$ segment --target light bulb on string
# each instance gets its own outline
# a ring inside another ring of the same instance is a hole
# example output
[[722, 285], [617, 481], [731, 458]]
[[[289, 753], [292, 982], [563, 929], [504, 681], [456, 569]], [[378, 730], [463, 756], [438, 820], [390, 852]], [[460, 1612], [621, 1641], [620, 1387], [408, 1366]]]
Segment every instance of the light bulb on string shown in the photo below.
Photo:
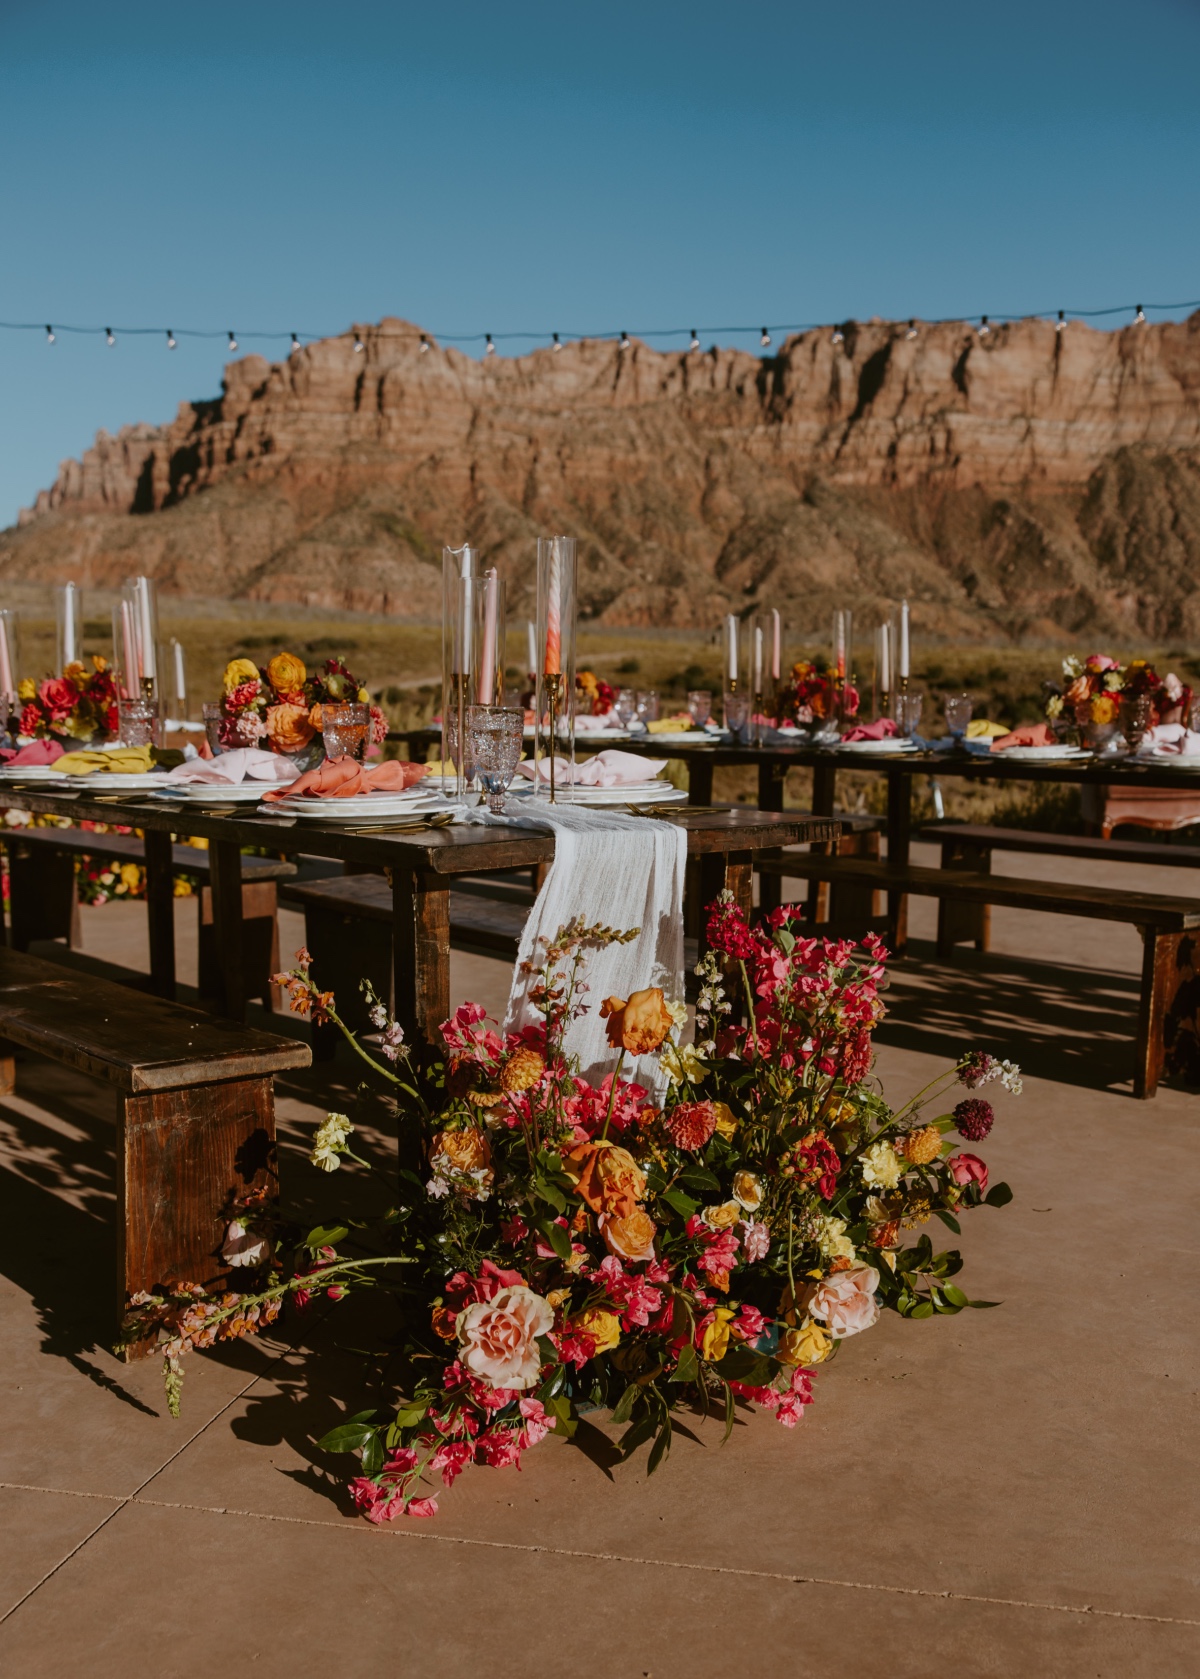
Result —
[[492, 336], [490, 332], [485, 334], [486, 342], [485, 355], [493, 357], [496, 353], [496, 347]]
[[48, 345], [53, 345], [56, 341], [56, 336], [51, 325], [47, 324], [45, 328], [46, 336]]
[[228, 348], [231, 353], [237, 351], [239, 346], [233, 331], [228, 331]]
[[113, 347], [117, 341], [111, 327], [105, 327], [106, 342], [109, 347]]
[[1146, 324], [1146, 318], [1141, 304], [1139, 303], [1136, 308], [1134, 324]]
[[1055, 329], [1057, 333], [1061, 333], [1065, 330], [1066, 324], [1065, 315], [1065, 311], [1060, 309], [1058, 312], [1058, 317]]
[[760, 346], [764, 348], [770, 347], [772, 342], [770, 334], [766, 326], [762, 326], [760, 337]]
[[838, 345], [844, 343], [844, 334], [839, 327], [835, 327], [831, 335], [831, 344]]
[[166, 337], [167, 341], [167, 348], [173, 351], [177, 346], [177, 341], [171, 329], [167, 329]]
[[291, 340], [289, 351], [289, 355], [295, 354], [301, 347], [298, 335], [293, 331], [290, 336]]
[[689, 348], [691, 352], [698, 352], [701, 347], [700, 341], [694, 327], [691, 332]]
[[428, 338], [425, 334], [421, 334], [420, 341], [420, 354], [428, 353], [430, 346]]
[[631, 341], [627, 333], [623, 330], [621, 331], [618, 349], [623, 352], [631, 349]]
[[562, 350], [563, 346], [558, 332], [552, 332], [552, 351], [557, 352]]
[[363, 353], [365, 348], [362, 338], [356, 332], [353, 347], [355, 353]]
[[989, 335], [991, 330], [989, 323], [989, 319], [987, 315], [981, 316], [981, 323], [979, 329], [979, 333], [980, 337]]
[[915, 340], [918, 336], [918, 332], [914, 320], [910, 319], [907, 326], [906, 337], [907, 340]]

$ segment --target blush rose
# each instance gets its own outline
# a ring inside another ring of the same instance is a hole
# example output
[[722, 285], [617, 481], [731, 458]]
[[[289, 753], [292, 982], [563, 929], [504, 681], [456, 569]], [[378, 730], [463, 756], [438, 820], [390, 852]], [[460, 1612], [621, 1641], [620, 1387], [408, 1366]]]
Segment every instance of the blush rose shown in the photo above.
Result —
[[875, 1297], [880, 1275], [873, 1267], [858, 1265], [833, 1273], [815, 1286], [807, 1300], [807, 1308], [811, 1316], [825, 1323], [830, 1333], [839, 1338], [858, 1333], [873, 1326], [881, 1313]]
[[494, 1387], [526, 1390], [538, 1384], [541, 1357], [537, 1344], [538, 1337], [548, 1334], [554, 1323], [554, 1310], [544, 1298], [522, 1284], [501, 1289], [491, 1300], [473, 1303], [457, 1315], [455, 1330], [462, 1350], [461, 1361], [471, 1372]]

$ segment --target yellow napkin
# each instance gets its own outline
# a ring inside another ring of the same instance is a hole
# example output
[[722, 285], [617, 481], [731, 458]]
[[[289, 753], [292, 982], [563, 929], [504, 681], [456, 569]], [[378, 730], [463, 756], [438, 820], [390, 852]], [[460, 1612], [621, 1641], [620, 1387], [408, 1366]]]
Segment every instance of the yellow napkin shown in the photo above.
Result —
[[966, 738], [973, 740], [997, 738], [1010, 732], [1007, 726], [984, 719], [974, 719], [967, 724]]
[[108, 772], [114, 774], [145, 774], [154, 769], [150, 746], [119, 748], [113, 751], [83, 750], [64, 754], [53, 766], [57, 773], [80, 776], [98, 772]]
[[693, 721], [689, 713], [684, 713], [673, 717], [660, 718], [649, 722], [646, 726], [647, 733], [651, 734], [662, 733], [676, 733], [692, 729]]

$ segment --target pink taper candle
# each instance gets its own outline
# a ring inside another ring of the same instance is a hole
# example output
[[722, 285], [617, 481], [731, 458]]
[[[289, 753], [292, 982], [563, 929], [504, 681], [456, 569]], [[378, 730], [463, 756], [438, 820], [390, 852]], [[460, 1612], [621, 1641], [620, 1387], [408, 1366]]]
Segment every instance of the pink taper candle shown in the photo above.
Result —
[[544, 675], [561, 675], [561, 558], [558, 539], [552, 541], [548, 578], [546, 616], [546, 638]]

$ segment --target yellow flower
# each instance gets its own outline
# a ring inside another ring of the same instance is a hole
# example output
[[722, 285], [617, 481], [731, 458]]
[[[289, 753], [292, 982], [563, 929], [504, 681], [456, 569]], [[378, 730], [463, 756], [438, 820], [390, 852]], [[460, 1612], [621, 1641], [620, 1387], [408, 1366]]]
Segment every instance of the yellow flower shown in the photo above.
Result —
[[121, 880], [130, 891], [136, 889], [140, 882], [140, 867], [134, 863], [126, 863], [121, 865], [119, 871]]
[[229, 694], [243, 684], [258, 679], [258, 667], [250, 660], [245, 658], [233, 659], [226, 667], [222, 679], [225, 694]]
[[679, 1001], [665, 1003], [666, 1009], [677, 1029], [681, 1029], [687, 1024], [687, 1006], [685, 1002]]
[[357, 693], [357, 703], [362, 704], [370, 704], [370, 696], [369, 691], [364, 688], [360, 688]]
[[760, 1179], [754, 1174], [748, 1171], [743, 1170], [736, 1173], [733, 1180], [732, 1190], [735, 1201], [747, 1211], [754, 1212], [761, 1206], [765, 1195], [764, 1187]]
[[799, 1329], [786, 1329], [781, 1336], [777, 1354], [780, 1362], [795, 1367], [809, 1366], [820, 1363], [828, 1356], [831, 1346], [831, 1337], [809, 1318]]
[[735, 1313], [729, 1308], [717, 1308], [712, 1321], [706, 1327], [703, 1333], [700, 1351], [703, 1358], [710, 1362], [719, 1362], [727, 1350], [730, 1338], [729, 1324]]
[[657, 986], [633, 991], [627, 1000], [614, 995], [605, 999], [601, 1005], [600, 1016], [607, 1021], [608, 1041], [612, 1047], [639, 1056], [658, 1050], [673, 1027], [674, 1021], [666, 1006], [663, 990]]
[[668, 1043], [663, 1049], [660, 1058], [660, 1063], [672, 1085], [677, 1085], [682, 1082], [697, 1083], [703, 1078], [705, 1070], [702, 1061], [692, 1045], [676, 1046]]
[[730, 1200], [724, 1203], [704, 1208], [703, 1216], [705, 1221], [713, 1229], [730, 1229], [742, 1218], [742, 1209], [737, 1200]]
[[897, 1145], [897, 1153], [901, 1152], [911, 1164], [927, 1164], [937, 1159], [941, 1153], [942, 1143], [942, 1136], [936, 1125], [929, 1125], [906, 1135]]
[[616, 1346], [620, 1339], [620, 1320], [618, 1315], [598, 1307], [591, 1307], [569, 1320], [569, 1327], [572, 1331], [589, 1335], [594, 1339], [596, 1353], [605, 1352]]
[[272, 657], [267, 666], [267, 678], [278, 694], [290, 694], [303, 688], [307, 673], [304, 663], [294, 655], [287, 652], [282, 652]]
[[29, 703], [35, 700], [37, 695], [37, 687], [35, 681], [31, 678], [27, 678], [20, 681], [18, 685], [18, 698], [24, 703]]
[[713, 1106], [715, 1117], [715, 1131], [727, 1140], [731, 1139], [737, 1129], [738, 1121], [726, 1103], [714, 1101]]

